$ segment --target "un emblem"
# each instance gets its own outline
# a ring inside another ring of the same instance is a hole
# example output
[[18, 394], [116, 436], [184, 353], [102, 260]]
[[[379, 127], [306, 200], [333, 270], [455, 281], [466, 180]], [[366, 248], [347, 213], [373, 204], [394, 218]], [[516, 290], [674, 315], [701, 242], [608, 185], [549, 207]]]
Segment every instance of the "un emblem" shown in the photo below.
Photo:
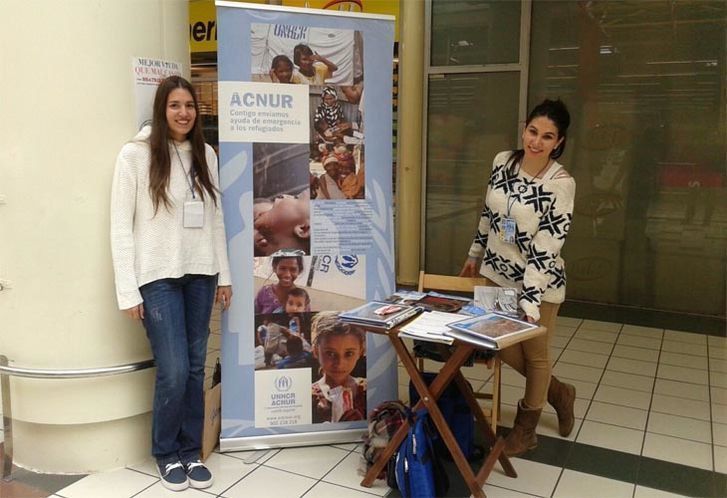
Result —
[[339, 271], [348, 276], [354, 274], [359, 263], [359, 258], [354, 255], [337, 255], [335, 258], [335, 264]]
[[288, 376], [281, 376], [276, 378], [274, 383], [275, 389], [279, 392], [285, 392], [291, 389], [292, 385], [292, 379]]

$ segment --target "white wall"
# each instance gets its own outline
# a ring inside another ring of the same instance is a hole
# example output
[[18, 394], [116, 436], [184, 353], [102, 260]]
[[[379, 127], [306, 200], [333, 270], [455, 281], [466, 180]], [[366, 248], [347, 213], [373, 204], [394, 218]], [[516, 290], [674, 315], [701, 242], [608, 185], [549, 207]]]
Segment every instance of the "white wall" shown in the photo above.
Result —
[[[0, 264], [0, 282], [11, 286], [0, 292], [0, 351], [16, 366], [63, 369], [120, 365], [151, 358], [143, 327], [126, 319], [116, 308], [108, 233], [110, 183], [116, 154], [135, 131], [135, 112], [131, 60], [134, 55], [180, 61], [189, 75], [188, 4], [183, 0], [2, 0], [0, 39], [0, 200]], [[133, 374], [81, 381], [12, 379], [12, 396], [16, 463], [40, 470], [58, 472], [85, 472], [123, 465], [143, 459], [149, 452], [149, 425], [153, 370]]]

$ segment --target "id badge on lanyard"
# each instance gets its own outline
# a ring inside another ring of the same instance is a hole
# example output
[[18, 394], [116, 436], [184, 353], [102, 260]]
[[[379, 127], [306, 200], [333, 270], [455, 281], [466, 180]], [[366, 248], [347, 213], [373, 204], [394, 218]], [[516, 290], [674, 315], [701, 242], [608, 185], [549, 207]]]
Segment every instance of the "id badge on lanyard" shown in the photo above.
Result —
[[510, 244], [514, 244], [516, 235], [516, 223], [514, 219], [507, 216], [503, 217], [501, 229], [499, 234], [501, 241]]
[[204, 202], [199, 200], [194, 199], [194, 200], [185, 201], [183, 213], [183, 228], [202, 228], [204, 225]]

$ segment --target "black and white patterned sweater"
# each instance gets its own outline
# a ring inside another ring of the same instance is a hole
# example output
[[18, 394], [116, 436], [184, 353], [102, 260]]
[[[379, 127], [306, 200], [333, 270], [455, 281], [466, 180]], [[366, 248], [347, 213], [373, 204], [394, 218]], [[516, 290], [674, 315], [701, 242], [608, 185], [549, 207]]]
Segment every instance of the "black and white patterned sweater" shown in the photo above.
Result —
[[[513, 152], [505, 151], [496, 155], [476, 236], [469, 250], [469, 257], [482, 259], [480, 273], [502, 287], [516, 287], [520, 293], [519, 303], [526, 314], [537, 321], [540, 317], [539, 308], [541, 301], [560, 303], [564, 301], [566, 278], [564, 261], [560, 254], [571, 224], [575, 192], [575, 181], [558, 162], [554, 161], [540, 178], [534, 178], [515, 166], [516, 174], [508, 173], [507, 162]], [[508, 205], [510, 216], [515, 222], [515, 240], [513, 244], [501, 240], [500, 233], [503, 228], [503, 219], [508, 216]]]

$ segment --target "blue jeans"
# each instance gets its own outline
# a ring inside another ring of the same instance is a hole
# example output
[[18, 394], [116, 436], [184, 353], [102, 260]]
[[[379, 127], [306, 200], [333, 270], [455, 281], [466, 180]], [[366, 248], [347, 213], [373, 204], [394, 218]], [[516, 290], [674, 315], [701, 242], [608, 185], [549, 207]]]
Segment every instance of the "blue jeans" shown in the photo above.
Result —
[[202, 442], [204, 411], [203, 386], [210, 318], [217, 286], [217, 275], [186, 275], [180, 278], [161, 279], [144, 285], [139, 289], [143, 297], [144, 313], [143, 323], [149, 339], [157, 369], [153, 407], [152, 434], [152, 454], [161, 465], [179, 460], [185, 463], [198, 459]]

